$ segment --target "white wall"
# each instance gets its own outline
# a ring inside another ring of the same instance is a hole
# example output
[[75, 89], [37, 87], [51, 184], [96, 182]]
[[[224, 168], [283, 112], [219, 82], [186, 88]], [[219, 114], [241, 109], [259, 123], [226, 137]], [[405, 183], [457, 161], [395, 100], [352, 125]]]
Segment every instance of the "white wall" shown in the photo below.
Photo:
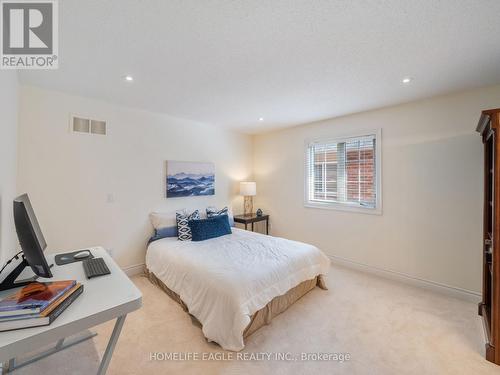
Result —
[[3, 264], [5, 260], [14, 254], [17, 247], [17, 243], [15, 231], [13, 224], [12, 201], [15, 196], [16, 190], [16, 182], [17, 164], [16, 160], [17, 144], [17, 125], [18, 103], [18, 80], [16, 71], [5, 71], [0, 71], [0, 264]]
[[[151, 233], [148, 215], [152, 210], [171, 211], [185, 207], [203, 208], [209, 205], [233, 205], [236, 212], [241, 210], [242, 201], [238, 195], [238, 181], [250, 177], [252, 144], [251, 137], [211, 126], [152, 113], [116, 106], [104, 102], [21, 85], [20, 96], [19, 142], [19, 169], [18, 192], [28, 192], [49, 246], [48, 251], [61, 251], [95, 245], [113, 249], [113, 255], [122, 267], [144, 263], [145, 243]], [[165, 161], [170, 159], [192, 161], [213, 161], [216, 167], [216, 196], [165, 199]], [[92, 136], [69, 133], [69, 113], [107, 120], [109, 128], [107, 136]], [[108, 202], [109, 193], [113, 198], [113, 202]]]
[[[258, 186], [257, 203], [271, 214], [273, 234], [312, 243], [329, 254], [371, 266], [403, 273], [415, 277], [477, 292], [481, 290], [482, 163], [482, 142], [475, 129], [481, 110], [500, 106], [500, 86], [496, 86], [338, 118], [256, 136], [254, 140], [254, 175]], [[382, 216], [303, 207], [304, 141], [309, 138], [326, 137], [382, 127], [382, 160], [383, 212]]]
[[[317, 244], [326, 253], [357, 262], [464, 289], [480, 292], [482, 196], [482, 145], [475, 128], [481, 109], [500, 107], [500, 86], [481, 89], [338, 118], [256, 136], [253, 140], [253, 162], [251, 138], [211, 126], [113, 105], [107, 103], [22, 85], [20, 93], [18, 193], [29, 192], [49, 245], [49, 251], [58, 251], [100, 244], [113, 249], [115, 257], [123, 267], [143, 263], [146, 240], [151, 230], [147, 215], [152, 210], [172, 211], [178, 208], [231, 205], [239, 212], [243, 204], [238, 194], [238, 181], [251, 178], [252, 165], [258, 189], [255, 205], [271, 213], [272, 234]], [[304, 140], [312, 137], [331, 136], [380, 127], [383, 131], [383, 212], [380, 216], [303, 207]], [[164, 199], [165, 160], [215, 161], [217, 171], [216, 197]], [[109, 122], [109, 135], [105, 137], [70, 134], [68, 125], [70, 112], [105, 119]], [[115, 202], [108, 203], [108, 193], [113, 196]]]

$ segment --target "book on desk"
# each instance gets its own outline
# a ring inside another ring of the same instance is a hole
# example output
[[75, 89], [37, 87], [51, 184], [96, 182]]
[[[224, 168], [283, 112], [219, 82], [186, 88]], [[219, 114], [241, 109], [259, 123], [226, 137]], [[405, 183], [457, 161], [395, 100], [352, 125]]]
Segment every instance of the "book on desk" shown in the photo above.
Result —
[[65, 281], [43, 282], [33, 282], [25, 286], [21, 289], [9, 295], [0, 301], [0, 331], [4, 331], [16, 329], [48, 325], [52, 323], [83, 291], [83, 285], [73, 280], [63, 280]]

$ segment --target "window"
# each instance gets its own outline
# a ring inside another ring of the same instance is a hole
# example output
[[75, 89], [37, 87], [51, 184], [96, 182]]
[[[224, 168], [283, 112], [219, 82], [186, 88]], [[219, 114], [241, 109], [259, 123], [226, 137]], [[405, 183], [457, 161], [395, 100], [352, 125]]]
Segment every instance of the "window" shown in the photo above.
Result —
[[320, 207], [380, 213], [381, 209], [380, 168], [380, 131], [372, 134], [327, 140], [314, 141], [307, 144], [306, 149], [306, 206]]

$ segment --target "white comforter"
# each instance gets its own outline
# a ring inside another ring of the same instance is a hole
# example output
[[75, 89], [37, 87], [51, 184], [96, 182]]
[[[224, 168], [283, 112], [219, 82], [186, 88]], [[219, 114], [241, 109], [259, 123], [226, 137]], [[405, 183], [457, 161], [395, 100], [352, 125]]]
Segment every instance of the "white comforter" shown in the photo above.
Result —
[[233, 234], [200, 242], [180, 241], [175, 238], [167, 238], [156, 241], [149, 245], [146, 257], [146, 264], [149, 270], [169, 288], [178, 294], [189, 310], [203, 325], [203, 332], [206, 338], [217, 343], [227, 350], [239, 351], [244, 348], [243, 331], [250, 322], [251, 316], [270, 302], [273, 298], [284, 294], [302, 282], [328, 272], [330, 261], [320, 250], [311, 245], [233, 228]]

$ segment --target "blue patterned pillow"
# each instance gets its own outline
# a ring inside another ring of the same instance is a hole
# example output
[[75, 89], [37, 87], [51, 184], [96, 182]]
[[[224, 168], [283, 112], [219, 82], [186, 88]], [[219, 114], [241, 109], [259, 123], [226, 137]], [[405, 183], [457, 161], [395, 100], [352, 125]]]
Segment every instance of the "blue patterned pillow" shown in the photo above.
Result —
[[190, 220], [200, 220], [199, 210], [196, 210], [190, 214], [188, 214], [185, 212], [176, 212], [177, 229], [178, 235], [178, 240], [183, 241], [190, 241], [192, 238], [191, 230], [188, 224]]
[[207, 218], [212, 218], [218, 216], [227, 215], [228, 217], [229, 223], [231, 227], [234, 226], [234, 219], [227, 206], [220, 210], [214, 207], [208, 207], [206, 210]]

